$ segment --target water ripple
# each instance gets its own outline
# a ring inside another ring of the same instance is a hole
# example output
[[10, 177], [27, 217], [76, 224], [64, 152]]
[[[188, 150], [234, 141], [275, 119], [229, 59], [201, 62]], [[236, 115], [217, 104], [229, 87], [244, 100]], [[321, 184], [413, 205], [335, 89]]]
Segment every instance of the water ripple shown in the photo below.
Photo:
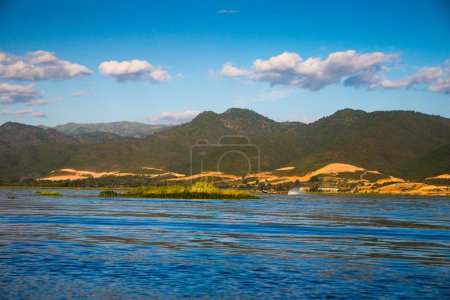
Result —
[[[0, 298], [11, 299], [25, 298], [29, 299], [54, 298], [139, 298], [317, 298], [394, 298], [442, 299], [450, 297], [450, 198], [334, 196], [330, 195], [266, 196], [262, 199], [241, 201], [157, 199], [100, 199], [95, 196], [98, 191], [63, 190], [64, 197], [41, 197], [35, 195], [35, 190], [0, 190]], [[9, 194], [15, 194], [16, 200], [6, 199]]]

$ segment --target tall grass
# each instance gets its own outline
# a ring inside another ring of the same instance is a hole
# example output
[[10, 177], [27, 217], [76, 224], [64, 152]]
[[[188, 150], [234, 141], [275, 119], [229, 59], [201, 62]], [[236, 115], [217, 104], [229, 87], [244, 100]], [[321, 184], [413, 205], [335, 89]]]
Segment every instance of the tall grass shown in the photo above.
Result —
[[37, 195], [42, 196], [60, 196], [62, 195], [58, 192], [50, 191], [40, 191], [36, 192]]
[[162, 186], [157, 187], [153, 186], [141, 186], [130, 190], [123, 194], [124, 196], [150, 198], [172, 198], [195, 199], [253, 199], [258, 197], [246, 191], [229, 189], [223, 190], [217, 188], [211, 183], [203, 181], [196, 183], [190, 187], [178, 185]]

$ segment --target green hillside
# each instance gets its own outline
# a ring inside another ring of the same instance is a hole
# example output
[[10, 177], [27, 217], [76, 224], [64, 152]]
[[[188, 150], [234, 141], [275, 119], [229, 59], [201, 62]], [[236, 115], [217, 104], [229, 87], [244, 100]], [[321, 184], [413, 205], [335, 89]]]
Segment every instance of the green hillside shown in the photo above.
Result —
[[450, 173], [450, 143], [444, 146], [424, 155], [412, 160], [402, 164], [399, 167], [405, 175], [405, 177], [415, 179], [423, 179], [425, 173], [427, 177], [432, 177], [446, 173]]
[[[7, 180], [44, 176], [54, 169], [69, 168], [97, 171], [141, 171], [143, 166], [161, 168], [186, 174], [190, 173], [191, 152], [193, 148], [193, 171], [217, 171], [219, 161], [219, 170], [240, 175], [257, 170], [257, 159], [259, 154], [261, 170], [271, 170], [284, 166], [295, 166], [297, 171], [310, 171], [332, 162], [348, 163], [402, 177], [420, 179], [441, 173], [450, 172], [448, 160], [450, 156], [450, 119], [407, 111], [368, 112], [346, 109], [310, 124], [295, 122], [277, 122], [249, 110], [233, 108], [223, 113], [203, 112], [190, 122], [140, 138], [128, 138], [109, 133], [86, 133], [75, 136], [66, 135], [53, 129], [47, 129], [15, 123], [6, 123], [0, 127], [0, 177]], [[221, 139], [223, 146], [216, 145], [222, 136], [243, 135], [249, 139], [234, 136]]]
[[302, 135], [301, 142], [306, 153], [291, 164], [298, 166], [322, 165], [337, 161], [362, 166], [368, 169], [373, 169], [397, 175], [403, 175], [404, 163], [411, 161], [445, 145], [450, 141], [450, 120], [445, 118], [406, 111], [375, 112], [371, 113], [346, 109], [337, 112], [331, 116], [321, 119], [314, 123], [309, 125]]

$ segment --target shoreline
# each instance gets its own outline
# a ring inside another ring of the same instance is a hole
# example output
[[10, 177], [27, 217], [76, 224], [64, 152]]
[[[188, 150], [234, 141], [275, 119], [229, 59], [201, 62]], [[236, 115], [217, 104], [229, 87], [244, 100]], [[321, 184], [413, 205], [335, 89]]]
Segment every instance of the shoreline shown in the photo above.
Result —
[[[303, 195], [301, 194], [312, 195], [319, 195], [348, 196], [367, 196], [371, 197], [376, 196], [399, 197], [406, 197], [404, 196], [413, 197], [441, 198], [450, 198], [450, 194], [438, 195], [420, 194], [398, 193], [362, 193], [340, 192], [304, 192], [293, 195], [289, 195], [290, 196]], [[61, 190], [119, 190], [124, 191], [133, 189], [133, 187], [120, 187], [116, 188], [94, 187], [53, 187], [31, 186], [0, 186], [0, 189], [35, 189], [50, 190], [52, 189]], [[261, 195], [281, 195], [288, 196], [287, 193], [266, 193], [259, 191], [252, 191], [256, 194]], [[135, 198], [145, 198], [143, 197], [132, 197]]]

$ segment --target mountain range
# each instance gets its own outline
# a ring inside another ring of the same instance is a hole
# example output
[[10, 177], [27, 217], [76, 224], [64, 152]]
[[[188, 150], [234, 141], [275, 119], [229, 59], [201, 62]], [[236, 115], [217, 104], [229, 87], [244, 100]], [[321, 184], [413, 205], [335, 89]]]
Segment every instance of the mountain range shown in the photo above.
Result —
[[[120, 136], [125, 137], [143, 137], [154, 133], [160, 131], [170, 128], [170, 126], [161, 124], [157, 125], [146, 124], [144, 123], [123, 121], [121, 122], [99, 123], [78, 123], [70, 122], [63, 125], [58, 125], [53, 128], [59, 131], [68, 135], [75, 136], [88, 133], [101, 132], [109, 133]], [[40, 127], [49, 128], [45, 126], [41, 125]]]
[[[202, 160], [193, 162], [192, 173], [217, 170], [220, 163], [220, 171], [243, 176], [250, 170], [254, 172], [259, 157], [258, 171], [271, 170], [288, 166], [296, 167], [294, 172], [307, 172], [335, 162], [355, 165], [412, 180], [418, 180], [450, 172], [450, 119], [443, 117], [408, 111], [380, 111], [368, 113], [360, 110], [344, 109], [309, 124], [298, 122], [277, 122], [250, 110], [231, 108], [223, 113], [203, 112], [190, 122], [169, 128], [159, 127], [148, 127], [146, 133], [138, 134], [130, 129], [134, 123], [123, 122], [84, 125], [71, 123], [53, 128], [45, 128], [9, 122], [0, 126], [0, 176], [3, 181], [15, 181], [25, 178], [36, 178], [46, 176], [53, 170], [68, 168], [97, 171], [141, 172], [143, 167], [152, 167], [187, 174], [191, 171], [192, 158]], [[191, 154], [200, 148], [200, 158]], [[223, 136], [220, 146], [218, 142]]]

